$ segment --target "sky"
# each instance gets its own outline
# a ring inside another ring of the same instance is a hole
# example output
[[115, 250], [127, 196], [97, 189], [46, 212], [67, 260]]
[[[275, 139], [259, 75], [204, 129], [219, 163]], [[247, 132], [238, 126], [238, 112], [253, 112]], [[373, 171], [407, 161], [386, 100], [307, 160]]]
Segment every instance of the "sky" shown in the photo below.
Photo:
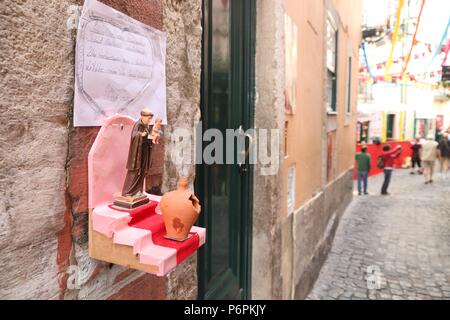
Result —
[[[424, 9], [418, 34], [417, 40], [436, 45], [439, 43], [450, 16], [450, 0], [426, 0]], [[368, 25], [383, 25], [389, 15], [394, 16], [398, 5], [398, 0], [364, 0], [364, 19]], [[410, 16], [417, 17], [420, 9], [421, 0], [409, 0], [411, 2], [410, 10]], [[407, 5], [406, 4], [402, 14], [407, 14]], [[408, 3], [408, 0], [404, 0], [404, 4]]]
[[[445, 54], [441, 53], [431, 64], [431, 58], [437, 46], [440, 42], [450, 17], [450, 0], [426, 0], [418, 32], [417, 39], [420, 43], [413, 48], [411, 59], [408, 65], [407, 72], [414, 76], [421, 83], [435, 84], [438, 78], [435, 74], [441, 69], [441, 64]], [[395, 22], [395, 15], [399, 0], [364, 0], [364, 22], [368, 27], [385, 25], [387, 18], [391, 16], [392, 29]], [[385, 67], [378, 68], [377, 64], [386, 63], [389, 58], [392, 45], [389, 40], [376, 45], [370, 44], [366, 46], [369, 63], [373, 76], [384, 76], [386, 72]], [[400, 39], [397, 43], [394, 50], [393, 59], [400, 62], [392, 65], [389, 74], [401, 74], [405, 62], [399, 58], [407, 56], [411, 46], [415, 26], [411, 23], [409, 27], [408, 36], [404, 39]], [[373, 93], [378, 105], [392, 104], [392, 101], [400, 101], [400, 95], [399, 86], [393, 86], [382, 82], [373, 87]], [[410, 97], [408, 104], [428, 106], [433, 97], [433, 90], [412, 87], [412, 90], [408, 90], [409, 94], [417, 93], [414, 97]], [[408, 14], [415, 23], [423, 0], [404, 0], [405, 6], [402, 13], [405, 18]], [[447, 36], [446, 45], [450, 37], [450, 29]], [[365, 66], [365, 61], [361, 58], [361, 65]], [[431, 44], [431, 52], [427, 45], [421, 43]]]
[[[426, 0], [424, 9], [421, 20], [417, 37], [420, 42], [431, 44], [433, 53], [440, 41], [447, 25], [450, 15], [450, 0]], [[388, 16], [396, 17], [395, 16], [399, 0], [364, 0], [364, 21], [369, 26], [373, 26], [384, 25]], [[369, 63], [372, 65], [380, 62], [387, 61], [390, 54], [391, 44], [388, 40], [383, 46], [368, 46]], [[426, 46], [419, 45], [414, 48], [413, 55], [420, 54], [426, 51], [426, 56], [417, 60], [411, 59], [408, 70], [412, 73], [419, 73], [424, 71], [425, 66], [429, 64], [432, 53], [428, 52]], [[410, 25], [409, 37], [397, 43], [394, 53], [394, 59], [406, 55], [412, 43], [412, 35], [415, 29], [414, 25]], [[418, 17], [422, 0], [404, 0], [405, 6], [402, 14], [407, 15], [409, 10], [410, 17]], [[428, 71], [440, 69], [440, 64], [443, 59], [439, 56], [433, 62]], [[391, 71], [393, 73], [400, 72], [403, 65], [395, 65]], [[383, 70], [378, 72], [372, 67], [373, 74], [383, 73]], [[447, 37], [450, 40], [450, 31]], [[393, 17], [392, 24], [396, 21]], [[444, 44], [448, 43], [447, 39]], [[410, 6], [407, 5], [409, 1]]]

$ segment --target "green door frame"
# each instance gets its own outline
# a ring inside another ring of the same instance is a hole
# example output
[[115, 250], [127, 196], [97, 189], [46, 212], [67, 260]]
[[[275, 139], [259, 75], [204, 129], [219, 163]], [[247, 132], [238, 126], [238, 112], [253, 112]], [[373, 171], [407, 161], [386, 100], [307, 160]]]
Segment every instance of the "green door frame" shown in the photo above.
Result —
[[394, 137], [395, 124], [396, 116], [395, 114], [387, 114], [386, 123], [386, 138], [389, 139], [393, 139]]
[[[254, 128], [255, 84], [255, 56], [256, 0], [230, 0], [231, 5], [230, 12], [230, 62], [231, 78], [229, 84], [231, 92], [230, 99], [231, 106], [243, 106], [240, 110], [241, 114], [234, 115], [228, 112], [229, 116], [228, 122], [235, 126], [229, 129], [236, 129], [240, 124], [245, 129]], [[238, 298], [247, 299], [251, 298], [251, 265], [253, 181], [253, 169], [252, 165], [247, 165], [248, 172], [238, 178], [232, 174], [230, 183], [235, 189], [233, 195], [239, 199], [232, 202], [229, 211], [241, 213], [231, 216], [232, 224], [239, 225], [241, 231], [238, 238], [230, 237], [233, 248], [235, 244], [239, 249], [235, 256], [231, 256], [230, 265], [234, 265], [238, 270], [240, 289]], [[210, 63], [212, 38], [211, 27], [211, 0], [203, 0], [203, 35], [201, 111], [202, 121], [207, 120], [209, 116], [207, 107], [212, 101], [211, 85], [212, 81]], [[219, 297], [224, 293], [218, 290], [228, 290], [223, 286], [214, 291], [207, 291], [206, 286], [205, 264], [211, 264], [211, 255], [206, 252], [207, 244], [199, 250], [198, 257], [198, 299], [213, 299]], [[208, 187], [204, 164], [196, 166], [196, 181], [195, 185], [196, 193], [203, 202], [203, 208], [208, 209], [207, 197]], [[207, 227], [208, 221], [207, 211], [200, 216], [199, 224]], [[224, 274], [223, 279], [228, 275]]]

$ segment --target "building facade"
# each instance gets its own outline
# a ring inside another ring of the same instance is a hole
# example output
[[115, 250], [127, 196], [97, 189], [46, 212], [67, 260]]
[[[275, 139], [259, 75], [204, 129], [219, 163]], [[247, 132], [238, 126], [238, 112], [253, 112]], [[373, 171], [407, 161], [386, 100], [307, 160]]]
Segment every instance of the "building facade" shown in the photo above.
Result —
[[284, 0], [286, 14], [298, 28], [298, 45], [297, 82], [295, 93], [297, 103], [294, 114], [287, 114], [285, 118], [285, 140], [287, 144], [284, 148], [282, 206], [281, 215], [283, 235], [283, 298], [304, 298], [312, 286], [329, 249], [341, 216], [352, 197], [352, 173], [354, 161], [355, 131], [357, 108], [357, 75], [358, 69], [362, 3], [358, 1], [296, 1]]
[[[378, 102], [376, 103], [364, 103], [365, 99], [364, 95], [360, 97], [358, 122], [360, 123], [358, 142], [372, 143], [374, 139], [378, 139], [383, 142], [390, 141], [410, 141], [419, 136], [423, 138], [430, 134], [435, 135], [438, 140], [441, 133], [447, 130], [450, 125], [450, 103], [448, 97], [443, 89], [433, 90], [431, 85], [419, 87], [410, 85], [399, 85], [385, 84], [381, 83], [372, 85], [372, 91]], [[405, 98], [401, 100], [399, 95], [402, 91]], [[389, 102], [385, 97], [389, 97], [393, 100]]]
[[[187, 163], [182, 170], [202, 202], [202, 213], [198, 224], [207, 228], [206, 245], [165, 276], [160, 277], [89, 258], [88, 249], [88, 153], [99, 131], [98, 127], [73, 127], [74, 60], [77, 29], [72, 22], [82, 2], [68, 0], [25, 3], [7, 2], [0, 4], [0, 10], [5, 17], [0, 23], [6, 38], [2, 41], [1, 80], [2, 129], [1, 134], [0, 298], [9, 299], [210, 299], [233, 298], [269, 299], [300, 299], [305, 297], [312, 286], [330, 247], [339, 219], [352, 196], [352, 174], [355, 139], [358, 50], [360, 39], [360, 1], [279, 0], [207, 0], [183, 1], [101, 0], [106, 4], [145, 24], [167, 32], [166, 71], [168, 125], [164, 129], [164, 141], [158, 152], [161, 160], [151, 173], [152, 181], [159, 181], [164, 192], [174, 189], [179, 175], [178, 168], [170, 158], [177, 142], [172, 133], [181, 127], [197, 137], [209, 129], [264, 130], [270, 133], [267, 162], [225, 164]], [[288, 94], [285, 87], [296, 75], [286, 78], [286, 53], [285, 42], [286, 30], [295, 30], [298, 50], [296, 80]], [[294, 112], [286, 111], [286, 97], [293, 97]], [[290, 18], [291, 29], [285, 28], [286, 15]], [[199, 148], [192, 147], [192, 159], [198, 154]], [[208, 147], [205, 141], [200, 150]]]

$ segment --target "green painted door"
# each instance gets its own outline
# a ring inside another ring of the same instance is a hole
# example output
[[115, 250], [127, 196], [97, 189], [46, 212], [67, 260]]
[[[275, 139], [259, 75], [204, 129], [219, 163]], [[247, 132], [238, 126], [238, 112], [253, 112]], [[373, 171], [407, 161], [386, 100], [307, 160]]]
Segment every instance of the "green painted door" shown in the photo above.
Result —
[[387, 117], [387, 131], [386, 136], [388, 139], [392, 139], [394, 136], [394, 131], [395, 119], [395, 115], [393, 114], [389, 114]]
[[[241, 166], [234, 164], [215, 164], [210, 165], [202, 164], [197, 166], [196, 191], [202, 201], [202, 212], [199, 224], [207, 228], [207, 236], [206, 245], [199, 250], [198, 273], [200, 299], [245, 299], [250, 297], [251, 227], [251, 207], [252, 169], [251, 165]], [[243, 131], [253, 127], [254, 49], [254, 1], [228, 0], [203, 0], [203, 46], [202, 99], [201, 108], [203, 133], [208, 129], [217, 129], [222, 132], [225, 143], [226, 129], [237, 129], [242, 127]], [[224, 145], [223, 149], [224, 163], [226, 163], [226, 149]], [[211, 142], [203, 142], [203, 149]]]

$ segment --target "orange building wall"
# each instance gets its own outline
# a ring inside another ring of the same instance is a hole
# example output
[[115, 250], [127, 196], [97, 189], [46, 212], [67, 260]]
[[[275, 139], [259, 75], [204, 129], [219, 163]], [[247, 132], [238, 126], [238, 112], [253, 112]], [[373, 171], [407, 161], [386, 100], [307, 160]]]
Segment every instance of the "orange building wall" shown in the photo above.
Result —
[[284, 189], [282, 202], [283, 208], [283, 218], [286, 217], [287, 206], [286, 202], [287, 186], [287, 170], [291, 165], [296, 164], [296, 195], [295, 208], [297, 208], [321, 188], [322, 164], [322, 134], [323, 112], [323, 83], [322, 79], [323, 69], [323, 40], [322, 36], [324, 32], [323, 17], [323, 1], [309, 1], [285, 0], [285, 11], [298, 27], [298, 45], [297, 96], [297, 102], [295, 115], [286, 115], [285, 119], [288, 123], [287, 156], [284, 161], [283, 174], [284, 178], [283, 189]]
[[[354, 157], [356, 137], [356, 129], [357, 107], [358, 91], [359, 45], [361, 40], [362, 6], [362, 1], [334, 0], [333, 3], [341, 18], [342, 23], [339, 28], [339, 58], [338, 75], [339, 79], [338, 86], [338, 144], [336, 149], [338, 153], [337, 162], [337, 176], [338, 176], [354, 166]], [[347, 101], [347, 81], [348, 59], [349, 53], [351, 53], [352, 61], [351, 116], [346, 115]]]
[[[311, 0], [284, 0], [285, 11], [298, 26], [298, 47], [297, 102], [295, 115], [286, 115], [285, 119], [288, 124], [287, 145], [287, 156], [284, 160], [283, 167], [282, 220], [287, 217], [287, 171], [291, 165], [296, 164], [296, 193], [295, 210], [301, 207], [324, 187], [322, 183], [322, 167], [326, 164], [322, 148], [327, 148], [323, 143], [324, 107], [324, 60], [325, 50], [324, 46], [326, 9], [323, 1]], [[333, 148], [336, 155], [334, 178], [347, 171], [353, 166], [354, 160], [357, 92], [357, 77], [359, 53], [361, 13], [361, 1], [335, 0], [333, 3], [341, 18], [341, 23], [339, 27], [338, 80], [338, 94], [337, 139]], [[352, 100], [351, 115], [346, 115], [347, 83], [347, 67], [349, 39], [351, 39], [352, 65]]]

